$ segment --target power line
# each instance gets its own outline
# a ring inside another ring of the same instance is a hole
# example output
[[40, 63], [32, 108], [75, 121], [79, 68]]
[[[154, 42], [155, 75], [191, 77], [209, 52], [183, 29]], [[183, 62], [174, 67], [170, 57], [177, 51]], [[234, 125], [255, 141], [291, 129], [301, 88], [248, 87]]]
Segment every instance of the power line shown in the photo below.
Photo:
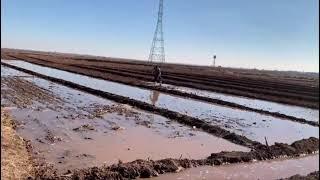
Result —
[[159, 3], [158, 18], [156, 28], [154, 35], [150, 52], [148, 60], [150, 62], [165, 62], [165, 56], [164, 45], [163, 26], [163, 0], [160, 0]]

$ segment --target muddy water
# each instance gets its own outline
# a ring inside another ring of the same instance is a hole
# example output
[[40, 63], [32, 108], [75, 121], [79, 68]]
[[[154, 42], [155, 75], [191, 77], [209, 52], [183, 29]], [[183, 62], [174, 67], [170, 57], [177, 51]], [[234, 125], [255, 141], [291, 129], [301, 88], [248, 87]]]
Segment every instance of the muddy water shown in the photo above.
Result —
[[[212, 152], [219, 152], [224, 150], [231, 151], [235, 150], [240, 151], [249, 151], [249, 149], [234, 144], [206, 133], [183, 126], [160, 116], [137, 110], [129, 106], [119, 104], [88, 94], [78, 91], [35, 77], [33, 78], [22, 78], [27, 82], [32, 83], [41, 88], [46, 89], [53, 93], [54, 97], [60, 100], [55, 104], [46, 104], [36, 101], [31, 105], [26, 108], [21, 109], [12, 107], [6, 109], [12, 114], [18, 125], [18, 132], [25, 138], [31, 140], [33, 146], [38, 157], [42, 158], [47, 162], [55, 164], [58, 169], [62, 172], [67, 169], [80, 168], [105, 164], [109, 165], [121, 161], [126, 162], [138, 159], [151, 159], [156, 160], [170, 157], [175, 158], [191, 158], [196, 159], [208, 157]], [[9, 72], [13, 75], [18, 72], [10, 69], [4, 72]], [[113, 107], [115, 108], [105, 112], [106, 107]], [[1, 76], [5, 78], [9, 74], [2, 73]], [[28, 74], [20, 73], [19, 75], [24, 76]], [[84, 125], [90, 128], [85, 128], [81, 129]], [[81, 127], [80, 130], [73, 129]], [[1, 70], [6, 69], [1, 66]], [[99, 112], [99, 115], [94, 113]]]
[[208, 166], [188, 169], [179, 173], [173, 174], [168, 174], [160, 176], [153, 180], [165, 180], [169, 179], [174, 180], [192, 180], [215, 179], [220, 180], [224, 179], [245, 180], [251, 180], [255, 179], [266, 180], [284, 178], [292, 176], [296, 174], [305, 175], [309, 174], [311, 172], [319, 170], [319, 155], [314, 155], [296, 159], [278, 160], [250, 163], [228, 165], [215, 167]]
[[[217, 125], [241, 135], [244, 135], [251, 139], [264, 143], [265, 142], [264, 137], [267, 137], [269, 144], [273, 144], [275, 142], [280, 142], [291, 143], [299, 139], [311, 137], [319, 137], [319, 128], [308, 125], [298, 123], [287, 120], [279, 119], [257, 113], [240, 110], [198, 101], [165, 94], [150, 90], [143, 89], [103, 80], [68, 72], [40, 66], [22, 61], [7, 61], [7, 63], [14, 65], [33, 71], [53, 77], [59, 78], [92, 88], [101, 90], [128, 97], [155, 105], [159, 107], [168, 109], [202, 119], [212, 124]], [[286, 136], [282, 136], [284, 131], [286, 132]]]
[[167, 84], [162, 85], [168, 88], [173, 89], [192, 94], [194, 94], [205, 97], [213, 98], [235, 103], [248, 107], [254, 108], [256, 109], [260, 109], [271, 112], [278, 112], [287, 115], [299, 118], [303, 118], [310, 121], [314, 121], [318, 122], [319, 120], [319, 110], [318, 110], [291, 105], [288, 105], [262, 100], [237, 96], [229, 95], [221, 93], [217, 93], [208, 91], [185, 87], [169, 85]]

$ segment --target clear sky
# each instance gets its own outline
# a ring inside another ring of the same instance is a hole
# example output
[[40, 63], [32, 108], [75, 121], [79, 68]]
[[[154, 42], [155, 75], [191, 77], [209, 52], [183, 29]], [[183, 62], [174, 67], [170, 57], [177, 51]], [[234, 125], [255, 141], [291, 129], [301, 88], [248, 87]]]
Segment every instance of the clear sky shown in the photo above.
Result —
[[[168, 62], [207, 65], [211, 64], [213, 54], [217, 55], [217, 65], [232, 67], [236, 67], [283, 70], [293, 70], [319, 72], [319, 46], [318, 42], [319, 36], [319, 0], [165, 0], [164, 17], [164, 29], [166, 58]], [[147, 59], [156, 23], [158, 0], [1, 0], [1, 47], [54, 51], [139, 59]]]

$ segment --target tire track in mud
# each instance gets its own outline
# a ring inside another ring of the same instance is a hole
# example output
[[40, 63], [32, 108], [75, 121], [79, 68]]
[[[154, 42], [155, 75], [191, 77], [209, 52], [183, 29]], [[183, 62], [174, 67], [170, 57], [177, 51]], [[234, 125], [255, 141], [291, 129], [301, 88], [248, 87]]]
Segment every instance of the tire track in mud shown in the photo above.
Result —
[[[121, 83], [127, 85], [144, 88], [145, 89], [149, 89], [158, 91], [183, 97], [184, 98], [186, 97], [191, 98], [202, 101], [229, 107], [234, 108], [236, 108], [242, 110], [254, 112], [279, 118], [310, 125], [313, 126], [319, 126], [319, 122], [311, 121], [307, 120], [303, 118], [299, 118], [277, 112], [272, 112], [260, 109], [257, 109], [245, 106], [235, 103], [212, 98], [208, 97], [201, 96], [177, 90], [165, 88], [166, 87], [148, 85], [148, 84], [141, 82], [127, 81], [105, 77], [102, 77], [98, 75], [90, 75], [90, 78], [91, 77], [108, 80], [115, 82]], [[76, 72], [72, 71], [67, 68], [60, 67], [58, 68], [53, 65], [47, 65], [42, 63], [36, 62], [31, 62], [33, 63], [42, 66], [49, 67], [61, 70], [61, 69], [70, 72], [88, 76], [86, 73], [82, 73], [76, 70]], [[100, 71], [105, 73], [105, 71], [94, 68], [89, 68], [81, 66], [65, 65], [66, 66], [74, 67], [84, 69]], [[44, 60], [42, 61], [49, 62], [45, 60]]]
[[206, 132], [227, 140], [239, 145], [245, 146], [250, 148], [254, 148], [259, 145], [261, 145], [260, 143], [249, 139], [247, 137], [235, 134], [219, 127], [219, 126], [210, 125], [210, 124], [202, 120], [175, 112], [167, 109], [157, 107], [150, 104], [139, 101], [126, 97], [121, 96], [114, 94], [90, 88], [71, 82], [56, 78], [51, 77], [38, 73], [18, 67], [1, 62], [2, 65], [24, 72], [30, 74], [37, 76], [44, 79], [70, 87], [76, 89], [95, 95], [112, 100], [119, 103], [131, 105], [131, 106], [154, 113], [155, 113], [170, 119], [175, 120], [180, 123], [186, 125], [193, 127], [199, 128]]
[[118, 162], [120, 163], [109, 166], [94, 167], [70, 171], [63, 175], [57, 175], [57, 174], [54, 168], [41, 167], [37, 170], [35, 179], [59, 179], [63, 180], [80, 179], [101, 179], [120, 180], [124, 179], [147, 178], [155, 177], [161, 174], [178, 172], [183, 170], [183, 169], [206, 165], [213, 166], [218, 166], [226, 164], [242, 163], [247, 162], [259, 161], [276, 159], [286, 157], [292, 158], [293, 157], [297, 157], [305, 155], [317, 153], [319, 149], [319, 139], [311, 137], [311, 138], [296, 141], [290, 145], [282, 143], [277, 143], [271, 146], [263, 145], [259, 145], [256, 149], [249, 152], [241, 152], [237, 151], [227, 152], [223, 151], [219, 153], [213, 153], [205, 159], [193, 160], [195, 159], [175, 159], [169, 158], [155, 161], [151, 160], [137, 160], [127, 163]]

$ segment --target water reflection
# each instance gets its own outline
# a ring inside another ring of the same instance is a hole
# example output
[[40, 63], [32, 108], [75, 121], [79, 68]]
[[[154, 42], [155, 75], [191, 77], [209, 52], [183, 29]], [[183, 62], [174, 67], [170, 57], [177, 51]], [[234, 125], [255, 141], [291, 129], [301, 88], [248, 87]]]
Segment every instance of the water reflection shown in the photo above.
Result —
[[158, 91], [153, 91], [155, 90], [151, 91], [150, 97], [151, 103], [152, 101], [152, 105], [155, 105], [159, 98], [159, 96], [160, 92]]

